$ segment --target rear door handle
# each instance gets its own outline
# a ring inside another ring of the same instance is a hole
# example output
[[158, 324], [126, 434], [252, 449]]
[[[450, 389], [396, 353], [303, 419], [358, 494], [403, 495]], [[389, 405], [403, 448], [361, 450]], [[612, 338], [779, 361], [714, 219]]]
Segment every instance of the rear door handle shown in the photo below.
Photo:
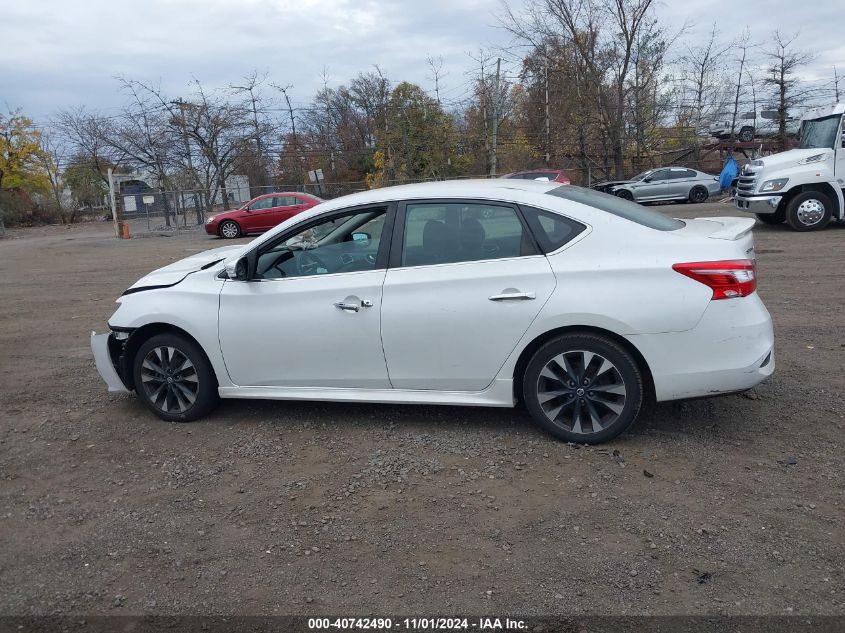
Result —
[[534, 292], [509, 292], [491, 296], [487, 298], [492, 301], [526, 300], [533, 300], [537, 297]]

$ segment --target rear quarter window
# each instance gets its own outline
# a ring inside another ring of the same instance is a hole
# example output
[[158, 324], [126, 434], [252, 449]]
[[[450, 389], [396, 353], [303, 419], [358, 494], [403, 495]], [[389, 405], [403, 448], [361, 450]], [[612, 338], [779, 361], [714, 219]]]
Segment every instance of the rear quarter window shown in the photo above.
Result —
[[646, 208], [632, 201], [625, 200], [614, 195], [570, 185], [563, 185], [547, 192], [547, 194], [560, 198], [583, 204], [621, 218], [655, 230], [668, 231], [677, 230], [685, 226], [683, 222]]
[[569, 218], [552, 212], [529, 207], [521, 206], [523, 214], [543, 253], [549, 253], [558, 249], [570, 241], [586, 229], [586, 226]]

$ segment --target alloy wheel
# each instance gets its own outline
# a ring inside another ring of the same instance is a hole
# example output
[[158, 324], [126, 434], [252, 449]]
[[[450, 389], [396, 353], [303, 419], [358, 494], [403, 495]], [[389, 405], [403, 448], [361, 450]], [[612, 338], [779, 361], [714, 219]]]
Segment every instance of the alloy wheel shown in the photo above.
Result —
[[705, 201], [706, 197], [706, 193], [701, 187], [693, 189], [690, 195], [691, 201], [694, 203], [701, 203]]
[[220, 228], [221, 233], [224, 238], [231, 239], [237, 238], [240, 232], [238, 225], [233, 222], [229, 221], [223, 223]]
[[539, 374], [537, 385], [537, 397], [541, 408], [550, 421], [573, 433], [584, 434], [596, 433], [608, 427], [618, 420], [624, 409], [627, 399], [627, 390], [619, 370], [611, 361], [598, 353], [582, 350], [574, 350], [562, 353], [549, 360]]
[[821, 222], [825, 214], [825, 207], [819, 200], [811, 198], [802, 202], [798, 207], [796, 213], [798, 220], [805, 226], [813, 226]]
[[151, 349], [145, 356], [141, 366], [141, 380], [146, 395], [154, 406], [165, 413], [183, 413], [195, 403], [199, 389], [199, 380], [195, 366], [187, 356], [175, 347], [162, 346]]

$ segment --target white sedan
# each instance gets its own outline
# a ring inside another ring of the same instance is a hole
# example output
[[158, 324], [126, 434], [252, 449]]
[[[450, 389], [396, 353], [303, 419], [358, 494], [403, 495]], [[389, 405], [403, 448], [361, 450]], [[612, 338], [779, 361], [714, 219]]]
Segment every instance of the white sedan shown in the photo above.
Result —
[[135, 391], [141, 401], [164, 421], [190, 421], [206, 416], [221, 398], [413, 403], [513, 407], [522, 402], [539, 425], [562, 440], [592, 444], [613, 438], [635, 421], [644, 398], [663, 401], [747, 390], [774, 371], [772, 322], [756, 290], [756, 271], [750, 218], [675, 219], [607, 194], [553, 182], [486, 180], [437, 182], [379, 189], [324, 202], [245, 245], [217, 249], [173, 263], [142, 278], [120, 297], [107, 334], [91, 336], [97, 368], [112, 392]]

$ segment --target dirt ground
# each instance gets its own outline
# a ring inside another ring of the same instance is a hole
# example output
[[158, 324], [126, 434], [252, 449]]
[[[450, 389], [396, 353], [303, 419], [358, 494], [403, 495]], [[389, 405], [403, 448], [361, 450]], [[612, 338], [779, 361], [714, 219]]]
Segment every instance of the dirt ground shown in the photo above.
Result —
[[[110, 223], [9, 231], [0, 248], [0, 614], [454, 614], [459, 613], [582, 614], [845, 614], [845, 501], [843, 497], [845, 392], [845, 224], [818, 233], [796, 234], [784, 226], [755, 228], [761, 295], [775, 320], [777, 368], [774, 377], [748, 394], [660, 405], [615, 442], [594, 448], [566, 445], [537, 430], [523, 411], [478, 408], [227, 401], [205, 422], [183, 425], [159, 422], [132, 397], [109, 395], [97, 374], [88, 345], [91, 330], [104, 331], [118, 295], [145, 272], [221, 242], [203, 234], [118, 241], [110, 236]], [[736, 214], [725, 204], [660, 208], [681, 217]]]

